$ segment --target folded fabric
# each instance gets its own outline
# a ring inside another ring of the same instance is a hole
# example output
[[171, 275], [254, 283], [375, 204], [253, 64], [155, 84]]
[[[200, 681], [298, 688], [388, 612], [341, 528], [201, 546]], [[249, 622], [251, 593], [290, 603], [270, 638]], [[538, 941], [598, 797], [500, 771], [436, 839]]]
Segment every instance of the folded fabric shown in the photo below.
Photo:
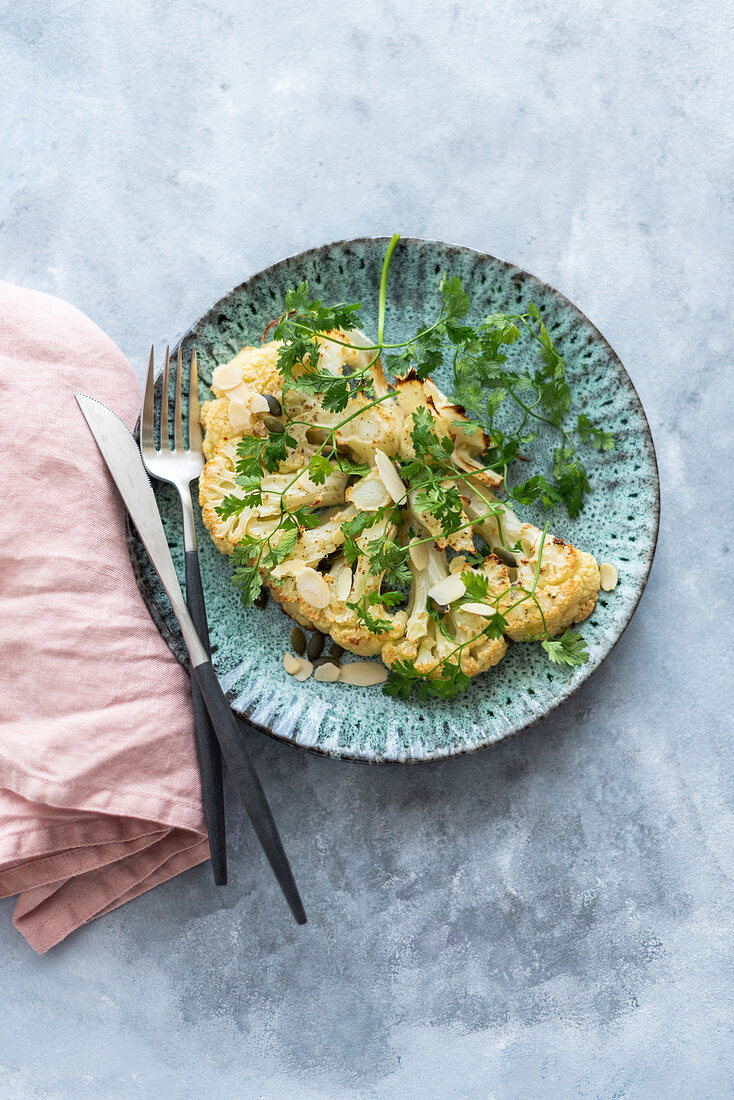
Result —
[[193, 739], [188, 680], [157, 631], [139, 595], [126, 551], [124, 510], [74, 396], [80, 390], [102, 400], [132, 428], [140, 405], [139, 385], [127, 360], [107, 336], [75, 308], [53, 297], [0, 283], [0, 440], [3, 451], [0, 610], [0, 897], [18, 894], [13, 923], [37, 952], [44, 952], [81, 925], [209, 857]]

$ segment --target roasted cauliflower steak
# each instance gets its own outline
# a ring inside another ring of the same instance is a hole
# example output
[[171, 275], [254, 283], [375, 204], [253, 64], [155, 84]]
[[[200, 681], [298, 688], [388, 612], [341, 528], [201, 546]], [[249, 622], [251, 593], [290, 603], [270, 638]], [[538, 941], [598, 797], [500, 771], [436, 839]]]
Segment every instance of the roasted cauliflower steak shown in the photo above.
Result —
[[[243, 540], [259, 540], [271, 552], [257, 560], [261, 579], [282, 609], [299, 624], [329, 634], [343, 649], [365, 656], [380, 656], [389, 669], [406, 662], [422, 676], [438, 676], [448, 662], [471, 678], [499, 663], [511, 643], [557, 635], [592, 614], [599, 589], [599, 569], [594, 556], [521, 520], [496, 496], [503, 479], [482, 462], [491, 440], [429, 380], [412, 373], [395, 383], [392, 395], [379, 361], [372, 362], [363, 333], [352, 330], [325, 334], [319, 340], [319, 369], [339, 377], [356, 370], [367, 371], [369, 392], [354, 391], [340, 413], [325, 410], [319, 394], [287, 386], [278, 368], [278, 341], [245, 348], [213, 372], [212, 398], [200, 408], [206, 460], [199, 491], [203, 521], [218, 551], [231, 555]], [[423, 416], [456, 470], [456, 478], [446, 480], [446, 491], [455, 490], [456, 520], [448, 534], [415, 489], [400, 493], [400, 464], [417, 461], [413, 432], [417, 415]], [[264, 470], [257, 495], [238, 479], [238, 445], [243, 438], [266, 440], [272, 431], [287, 431], [291, 442], [276, 470]], [[312, 526], [300, 525], [283, 552], [281, 518], [300, 509], [312, 516]], [[380, 539], [403, 559], [402, 571], [369, 555]], [[331, 468], [319, 480], [309, 466], [329, 443]], [[496, 614], [503, 617], [500, 635], [487, 628]], [[246, 501], [238, 511], [223, 508], [224, 500]], [[457, 592], [445, 605], [431, 593]], [[386, 462], [395, 472], [386, 477]], [[481, 591], [481, 600], [467, 596]]]

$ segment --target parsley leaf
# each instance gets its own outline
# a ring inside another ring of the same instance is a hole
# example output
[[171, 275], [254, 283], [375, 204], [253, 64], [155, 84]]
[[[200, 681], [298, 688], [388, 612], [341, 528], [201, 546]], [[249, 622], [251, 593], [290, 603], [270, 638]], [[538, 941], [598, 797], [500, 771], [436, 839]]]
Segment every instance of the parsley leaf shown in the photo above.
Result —
[[541, 641], [542, 646], [551, 661], [558, 664], [573, 666], [581, 665], [587, 662], [589, 656], [584, 638], [577, 630], [570, 628], [559, 638], [546, 638]]

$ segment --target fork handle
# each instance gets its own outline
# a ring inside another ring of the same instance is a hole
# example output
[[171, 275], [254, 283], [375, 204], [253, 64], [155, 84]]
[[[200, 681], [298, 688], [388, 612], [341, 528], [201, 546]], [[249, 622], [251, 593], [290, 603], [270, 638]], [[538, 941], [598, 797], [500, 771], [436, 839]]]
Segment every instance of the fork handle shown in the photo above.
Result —
[[[226, 840], [221, 752], [202, 693], [196, 678], [192, 676], [191, 684], [196, 746], [200, 773], [204, 814], [208, 832], [214, 881], [218, 885], [226, 885], [227, 878]], [[186, 602], [197, 632], [208, 653], [210, 645], [207, 618], [197, 550], [187, 550], [185, 556]]]
[[229, 773], [234, 782], [258, 838], [294, 917], [298, 924], [306, 924], [306, 914], [283, 846], [261, 783], [249, 756], [242, 729], [219, 683], [210, 661], [204, 659], [195, 664], [192, 658], [192, 678], [199, 684], [228, 765]]

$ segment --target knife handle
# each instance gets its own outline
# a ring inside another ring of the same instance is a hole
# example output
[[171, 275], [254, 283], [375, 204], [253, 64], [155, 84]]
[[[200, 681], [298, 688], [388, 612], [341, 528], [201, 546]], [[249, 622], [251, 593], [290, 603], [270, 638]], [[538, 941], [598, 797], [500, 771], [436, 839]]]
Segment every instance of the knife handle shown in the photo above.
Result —
[[[216, 885], [226, 885], [227, 879], [226, 837], [221, 751], [201, 691], [195, 677], [191, 677], [192, 701], [194, 717], [195, 740], [200, 774], [204, 814], [208, 832], [213, 876]], [[209, 633], [197, 550], [190, 550], [185, 553], [186, 602], [192, 621], [205, 648], [209, 651]]]
[[210, 661], [204, 660], [192, 667], [192, 673], [200, 688], [223, 754], [243, 804], [297, 924], [306, 924], [306, 914], [286, 855], [262, 786], [250, 759], [241, 727], [219, 683]]

